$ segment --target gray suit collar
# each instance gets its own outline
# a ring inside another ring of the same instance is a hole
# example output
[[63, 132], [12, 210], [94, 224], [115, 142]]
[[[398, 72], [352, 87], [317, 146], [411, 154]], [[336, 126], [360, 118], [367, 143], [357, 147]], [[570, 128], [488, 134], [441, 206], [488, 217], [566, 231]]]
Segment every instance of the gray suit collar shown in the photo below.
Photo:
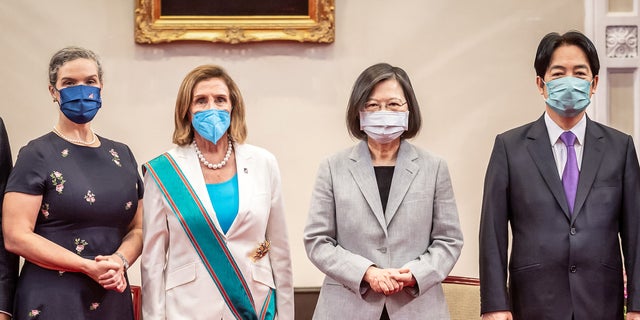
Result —
[[405, 196], [408, 191], [409, 187], [418, 173], [420, 168], [415, 162], [419, 157], [418, 153], [413, 146], [404, 140], [401, 143], [397, 158], [388, 201], [387, 203], [386, 212], [387, 221], [391, 221]]
[[349, 169], [355, 181], [368, 204], [386, 235], [386, 223], [373, 167], [371, 160], [370, 152], [366, 141], [361, 141], [353, 148], [349, 157], [353, 162], [352, 166]]
[[418, 158], [418, 154], [413, 146], [407, 142], [403, 140], [399, 149], [386, 210], [386, 218], [382, 206], [379, 191], [372, 163], [369, 149], [366, 141], [359, 142], [352, 150], [349, 157], [354, 163], [349, 169], [356, 183], [359, 187], [363, 195], [384, 231], [387, 232], [386, 227], [397, 211], [409, 187], [419, 170], [419, 166], [413, 162]]
[[568, 219], [574, 219], [579, 213], [586, 199], [588, 192], [592, 185], [603, 154], [603, 132], [594, 122], [587, 118], [587, 124], [581, 170], [579, 177], [578, 188], [575, 202], [573, 215], [570, 215], [561, 179], [558, 174], [546, 127], [544, 122], [544, 118], [540, 117], [536, 122], [534, 122], [527, 133], [527, 148], [537, 167], [549, 188]]

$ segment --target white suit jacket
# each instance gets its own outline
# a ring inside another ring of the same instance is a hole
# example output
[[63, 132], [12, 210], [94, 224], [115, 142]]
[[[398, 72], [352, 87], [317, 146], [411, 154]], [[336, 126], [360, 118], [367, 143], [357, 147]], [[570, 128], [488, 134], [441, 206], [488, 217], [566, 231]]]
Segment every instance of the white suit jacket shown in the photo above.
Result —
[[[441, 283], [453, 267], [459, 256], [463, 242], [453, 191], [446, 162], [402, 140], [398, 154], [385, 214], [383, 211], [373, 166], [366, 140], [358, 144], [327, 159], [320, 166], [312, 197], [308, 219], [304, 234], [305, 247], [310, 260], [326, 275], [313, 318], [322, 320], [345, 319], [379, 319], [385, 304], [391, 319], [450, 319]], [[373, 265], [382, 268], [409, 268], [417, 281], [417, 287], [404, 289], [398, 293], [388, 296], [374, 292], [363, 279], [366, 269]]]
[[[239, 195], [239, 213], [225, 236], [226, 243], [248, 284], [258, 313], [271, 287], [276, 289], [277, 319], [286, 320], [294, 318], [293, 292], [291, 262], [281, 192], [280, 174], [275, 157], [264, 149], [245, 144], [234, 144], [237, 168]], [[142, 293], [142, 311], [145, 320], [166, 319], [235, 319], [229, 310], [210, 276], [207, 272], [189, 239], [150, 174], [145, 174], [144, 221], [143, 227], [144, 247], [141, 259]], [[198, 159], [193, 148], [189, 146], [177, 147], [169, 151], [190, 183], [218, 229], [222, 233], [212, 206]], [[272, 243], [268, 254], [254, 263], [249, 257], [266, 238]]]

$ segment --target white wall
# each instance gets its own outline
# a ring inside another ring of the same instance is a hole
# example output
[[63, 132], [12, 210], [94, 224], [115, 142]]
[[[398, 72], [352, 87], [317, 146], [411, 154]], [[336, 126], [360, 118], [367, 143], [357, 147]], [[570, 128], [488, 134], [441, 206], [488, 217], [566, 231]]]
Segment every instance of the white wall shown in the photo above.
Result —
[[[206, 63], [223, 65], [237, 82], [247, 103], [249, 134], [248, 142], [265, 147], [276, 155], [280, 163], [294, 263], [295, 286], [319, 286], [323, 277], [307, 259], [301, 240], [312, 186], [319, 161], [324, 157], [352, 144], [344, 125], [344, 113], [351, 87], [359, 73], [371, 64], [384, 61], [404, 68], [411, 77], [423, 112], [423, 131], [413, 142], [448, 159], [466, 242], [461, 258], [453, 271], [454, 275], [477, 276], [478, 245], [477, 236], [484, 173], [495, 135], [507, 129], [535, 119], [543, 112], [543, 103], [534, 84], [533, 58], [538, 41], [549, 31], [583, 30], [584, 5], [582, 0], [544, 0], [532, 1], [486, 0], [482, 1], [444, 0], [336, 0], [336, 42], [328, 45], [289, 43], [263, 43], [236, 45], [201, 43], [179, 43], [159, 45], [136, 45], [133, 39], [134, 1], [93, 0], [21, 1], [0, 0], [0, 114], [7, 126], [15, 157], [20, 146], [50, 130], [57, 120], [57, 109], [47, 93], [47, 68], [50, 55], [66, 45], [80, 45], [94, 50], [101, 56], [105, 70], [104, 106], [94, 121], [94, 128], [104, 136], [127, 143], [141, 163], [171, 147], [172, 119], [175, 97], [180, 81], [195, 66]], [[137, 262], [132, 272], [132, 282], [139, 283]]]

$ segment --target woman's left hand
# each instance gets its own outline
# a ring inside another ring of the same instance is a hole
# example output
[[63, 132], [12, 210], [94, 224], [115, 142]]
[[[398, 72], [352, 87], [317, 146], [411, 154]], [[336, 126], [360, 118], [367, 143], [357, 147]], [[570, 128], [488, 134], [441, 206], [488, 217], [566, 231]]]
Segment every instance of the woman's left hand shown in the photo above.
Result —
[[[124, 266], [120, 265], [120, 267], [116, 269], [110, 269], [98, 278], [98, 283], [108, 290], [114, 290], [120, 292], [124, 292], [127, 286], [127, 281], [124, 275]], [[113, 255], [105, 256], [100, 255], [95, 257], [95, 261], [99, 263], [105, 261], [119, 262], [120, 261], [118, 257]]]
[[398, 273], [394, 275], [394, 279], [399, 282], [403, 284], [403, 287], [412, 287], [416, 284], [416, 280], [409, 268], [401, 268], [403, 269], [398, 269], [396, 270]]
[[396, 293], [402, 291], [403, 287], [403, 283], [396, 280], [396, 277], [400, 276], [400, 275], [397, 269], [384, 269], [378, 268], [374, 266], [370, 266], [365, 273], [363, 280], [367, 282], [374, 292], [381, 293], [388, 296]]

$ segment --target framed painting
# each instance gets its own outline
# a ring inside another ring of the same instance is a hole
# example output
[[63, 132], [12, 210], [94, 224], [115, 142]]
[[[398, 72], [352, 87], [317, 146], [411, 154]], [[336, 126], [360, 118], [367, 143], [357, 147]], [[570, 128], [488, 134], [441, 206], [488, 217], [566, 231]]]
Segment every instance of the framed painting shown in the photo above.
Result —
[[335, 27], [334, 18], [335, 0], [136, 0], [135, 19], [135, 42], [143, 44], [152, 44], [186, 40], [230, 43], [234, 44], [239, 43], [267, 41], [290, 41], [324, 43], [334, 42]]

